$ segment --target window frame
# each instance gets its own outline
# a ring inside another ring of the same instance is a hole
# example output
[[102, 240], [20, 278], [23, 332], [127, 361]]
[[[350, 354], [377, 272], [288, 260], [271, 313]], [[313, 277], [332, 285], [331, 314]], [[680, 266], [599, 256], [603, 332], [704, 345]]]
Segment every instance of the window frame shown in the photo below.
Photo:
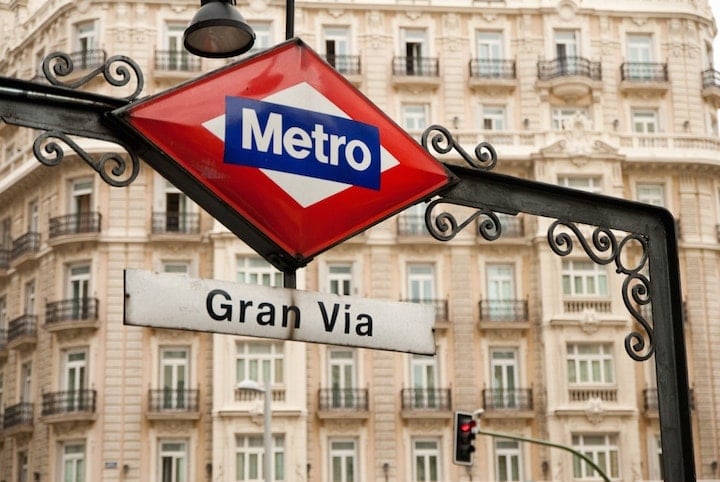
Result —
[[[279, 341], [258, 342], [242, 340], [236, 342], [235, 357], [235, 363], [236, 383], [240, 383], [246, 380], [252, 380], [262, 385], [265, 381], [266, 368], [269, 368], [269, 375], [272, 386], [283, 386], [285, 382], [285, 369], [284, 364], [285, 356], [284, 343]], [[252, 348], [260, 348], [262, 347], [268, 347], [269, 351], [252, 353]], [[252, 362], [258, 364], [253, 375]], [[242, 362], [243, 368], [240, 367]]]
[[[591, 386], [613, 387], [617, 385], [617, 376], [615, 366], [615, 356], [612, 343], [606, 342], [594, 342], [590, 343], [568, 342], [566, 346], [566, 355], [567, 377], [568, 386], [574, 388]], [[582, 349], [597, 349], [597, 352], [582, 352]], [[583, 379], [583, 373], [588, 378]]]

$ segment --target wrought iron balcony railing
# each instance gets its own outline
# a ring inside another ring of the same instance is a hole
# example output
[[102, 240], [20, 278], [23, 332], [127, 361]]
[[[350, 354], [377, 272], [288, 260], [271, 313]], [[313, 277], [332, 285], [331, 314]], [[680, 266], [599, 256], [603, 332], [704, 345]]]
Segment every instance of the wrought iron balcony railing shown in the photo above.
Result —
[[190, 72], [196, 72], [201, 70], [201, 60], [197, 57], [191, 55], [187, 52], [174, 50], [155, 50], [155, 69], [165, 71]]
[[[657, 412], [659, 409], [659, 401], [658, 392], [657, 388], [647, 388], [643, 390], [643, 398], [644, 408], [645, 412]], [[694, 391], [691, 387], [689, 392], [690, 396], [690, 408], [695, 410]]]
[[7, 330], [5, 329], [0, 328], [0, 351], [3, 351], [7, 349]]
[[[502, 235], [501, 239], [504, 238], [511, 237], [516, 238], [524, 236], [524, 232], [523, 217], [508, 215], [500, 213], [496, 213], [500, 223]], [[485, 219], [478, 218], [477, 222], [482, 223]], [[480, 229], [477, 230], [479, 237], [480, 235]]]
[[360, 56], [356, 55], [349, 55], [327, 54], [326, 53], [325, 58], [329, 64], [335, 68], [339, 72], [346, 75], [357, 75], [361, 73], [360, 62]]
[[441, 320], [448, 320], [448, 303], [446, 299], [418, 299], [413, 298], [407, 299], [401, 301], [415, 303], [432, 305], [434, 309], [436, 321]]
[[516, 65], [515, 60], [501, 59], [471, 59], [469, 65], [470, 78], [487, 79], [506, 79], [511, 80], [516, 79]]
[[79, 298], [75, 299], [69, 299], [46, 303], [46, 323], [51, 324], [64, 321], [77, 320], [90, 320], [97, 319], [98, 315], [99, 300], [96, 298]]
[[393, 60], [393, 75], [410, 76], [424, 76], [435, 77], [439, 76], [439, 58], [433, 57], [396, 56]]
[[103, 65], [107, 59], [107, 55], [105, 51], [101, 49], [89, 49], [87, 50], [77, 51], [69, 54], [71, 60], [75, 69], [91, 69]]
[[19, 426], [33, 427], [33, 403], [21, 402], [19, 403], [5, 408], [3, 420], [3, 427], [5, 430]]
[[449, 388], [406, 388], [401, 390], [402, 410], [451, 410], [451, 392]]
[[10, 265], [10, 263], [12, 256], [12, 250], [10, 249], [0, 249], [0, 269], [8, 269]]
[[12, 242], [11, 259], [14, 260], [27, 253], [35, 253], [39, 251], [40, 247], [40, 233], [34, 232], [27, 232]]
[[429, 235], [429, 232], [426, 226], [424, 215], [404, 213], [406, 214], [401, 214], [397, 217], [398, 225], [398, 235], [415, 236], [420, 236]]
[[669, 80], [667, 63], [630, 62], [625, 62], [620, 65], [621, 80], [625, 81], [642, 82], [666, 82]]
[[499, 388], [495, 389], [483, 389], [483, 401], [485, 410], [516, 410], [521, 411], [533, 410], [533, 404], [532, 389], [508, 389]]
[[523, 322], [528, 320], [528, 305], [527, 300], [521, 300], [509, 299], [507, 300], [482, 300], [479, 302], [480, 312], [480, 320], [492, 322]]
[[97, 212], [83, 212], [55, 217], [49, 220], [49, 238], [54, 238], [59, 236], [86, 233], [96, 233], [101, 231], [101, 214]]
[[94, 413], [96, 409], [96, 390], [87, 389], [82, 390], [64, 391], [45, 393], [42, 394], [42, 415], [45, 416], [84, 412]]
[[714, 87], [720, 87], [720, 71], [711, 68], [706, 70], [702, 72], [702, 82], [703, 88]]
[[199, 223], [200, 217], [199, 213], [173, 212], [153, 212], [152, 217], [152, 232], [157, 234], [166, 233], [194, 234], [199, 233]]
[[547, 61], [538, 61], [538, 78], [541, 80], [549, 80], [560, 77], [567, 76], [577, 76], [586, 77], [592, 80], [602, 80], [601, 67], [601, 62], [594, 62], [582, 57], [570, 56], [568, 57], [562, 57]]
[[368, 411], [368, 389], [354, 388], [326, 388], [324, 389], [319, 389], [319, 406], [320, 410], [347, 410]]
[[25, 314], [10, 321], [8, 325], [7, 342], [10, 343], [24, 336], [33, 337], [37, 336], [37, 315]]
[[199, 389], [171, 388], [164, 388], [160, 389], [149, 389], [148, 408], [150, 412], [165, 412], [169, 411], [178, 412], [197, 412], [199, 404]]

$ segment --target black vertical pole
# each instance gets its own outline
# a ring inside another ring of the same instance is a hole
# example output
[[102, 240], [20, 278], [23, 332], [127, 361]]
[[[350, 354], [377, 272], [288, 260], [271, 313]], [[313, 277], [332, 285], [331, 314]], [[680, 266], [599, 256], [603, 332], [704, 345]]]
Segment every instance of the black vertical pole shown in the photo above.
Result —
[[283, 287], [285, 288], [296, 289], [296, 270], [283, 271]]
[[294, 4], [294, 0], [286, 0], [286, 41], [294, 37], [294, 12], [295, 8]]

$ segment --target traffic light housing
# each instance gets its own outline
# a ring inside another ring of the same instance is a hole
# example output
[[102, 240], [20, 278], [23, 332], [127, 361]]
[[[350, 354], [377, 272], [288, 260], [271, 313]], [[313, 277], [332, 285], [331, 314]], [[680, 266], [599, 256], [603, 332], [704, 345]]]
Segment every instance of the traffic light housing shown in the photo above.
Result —
[[458, 465], [472, 465], [473, 461], [473, 453], [475, 450], [474, 443], [476, 422], [471, 413], [463, 412], [455, 412], [454, 423], [454, 433], [453, 462]]

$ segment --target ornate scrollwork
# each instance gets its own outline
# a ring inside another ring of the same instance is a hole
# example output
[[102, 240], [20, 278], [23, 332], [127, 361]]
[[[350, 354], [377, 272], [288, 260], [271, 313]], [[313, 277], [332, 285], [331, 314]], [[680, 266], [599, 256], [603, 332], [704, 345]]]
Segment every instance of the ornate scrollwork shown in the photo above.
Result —
[[494, 168], [497, 163], [497, 154], [493, 146], [487, 142], [481, 142], [474, 149], [475, 159], [456, 141], [448, 129], [439, 125], [430, 125], [423, 133], [421, 139], [422, 146], [429, 152], [428, 145], [428, 138], [430, 140], [433, 150], [440, 154], [446, 154], [453, 150], [457, 151], [470, 166], [477, 169], [490, 170]]
[[33, 151], [37, 159], [42, 163], [48, 166], [56, 166], [63, 160], [64, 156], [63, 148], [58, 141], [64, 143], [97, 172], [105, 182], [112, 186], [123, 187], [133, 182], [139, 173], [139, 160], [132, 150], [123, 145], [130, 159], [130, 164], [120, 153], [106, 153], [95, 159], [90, 155], [66, 134], [58, 131], [48, 131], [38, 135], [33, 144]]
[[[631, 234], [625, 237], [619, 242], [611, 230], [601, 227], [595, 228], [592, 234], [592, 245], [588, 242], [575, 224], [556, 220], [548, 229], [547, 237], [551, 249], [560, 256], [566, 256], [572, 252], [574, 247], [573, 238], [567, 231], [561, 231], [557, 228], [567, 228], [573, 233], [587, 255], [597, 264], [606, 265], [615, 262], [617, 273], [626, 275], [622, 285], [622, 297], [626, 308], [645, 332], [645, 337], [640, 331], [633, 331], [625, 337], [625, 347], [629, 356], [637, 361], [643, 361], [648, 359], [654, 354], [654, 331], [649, 322], [637, 307], [651, 303], [650, 290], [651, 286], [648, 278], [640, 272], [646, 267], [648, 258], [647, 249], [647, 241], [645, 237], [637, 234]], [[641, 246], [642, 252], [640, 259], [635, 266], [626, 266], [622, 259], [622, 254], [629, 242], [636, 242]]]
[[436, 239], [440, 241], [447, 241], [452, 239], [467, 226], [475, 220], [482, 216], [486, 217], [477, 223], [478, 234], [487, 240], [493, 241], [499, 238], [502, 231], [501, 224], [497, 215], [493, 212], [487, 209], [483, 208], [478, 209], [460, 224], [454, 215], [446, 211], [433, 215], [432, 210], [440, 203], [448, 203], [444, 199], [440, 198], [429, 203], [425, 213], [425, 220], [429, 233]]
[[129, 57], [119, 55], [108, 58], [104, 63], [77, 80], [70, 82], [63, 82], [57, 77], [66, 77], [74, 71], [74, 64], [70, 55], [62, 52], [53, 52], [43, 59], [42, 70], [47, 80], [53, 85], [76, 89], [86, 84], [101, 73], [108, 83], [116, 87], [122, 87], [128, 85], [132, 79], [136, 78], [136, 87], [132, 94], [120, 98], [131, 102], [138, 97], [144, 87], [144, 79], [139, 66]]

